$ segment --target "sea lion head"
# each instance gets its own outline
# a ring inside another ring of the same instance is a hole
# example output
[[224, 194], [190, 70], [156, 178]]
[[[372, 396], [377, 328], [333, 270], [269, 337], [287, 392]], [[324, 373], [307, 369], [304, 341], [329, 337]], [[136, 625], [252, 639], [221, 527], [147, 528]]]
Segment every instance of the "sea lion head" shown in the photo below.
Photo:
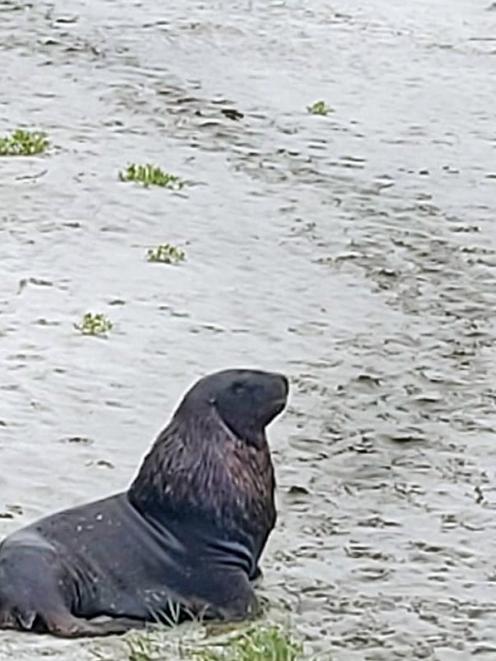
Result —
[[143, 462], [128, 492], [129, 500], [143, 515], [166, 521], [172, 516], [186, 525], [198, 525], [198, 520], [215, 522], [216, 527], [226, 530], [251, 531], [251, 535], [261, 538], [273, 527], [275, 521], [273, 468], [264, 428], [285, 408], [289, 390], [287, 378], [281, 374], [249, 369], [228, 369], [208, 375], [195, 383], [183, 398], [168, 425], [161, 431]]
[[200, 380], [186, 395], [177, 412], [180, 417], [191, 410], [195, 410], [196, 414], [204, 410], [213, 409], [224, 425], [238, 438], [258, 447], [265, 442], [265, 427], [285, 408], [289, 388], [287, 378], [282, 374], [250, 369], [227, 369], [210, 375]]

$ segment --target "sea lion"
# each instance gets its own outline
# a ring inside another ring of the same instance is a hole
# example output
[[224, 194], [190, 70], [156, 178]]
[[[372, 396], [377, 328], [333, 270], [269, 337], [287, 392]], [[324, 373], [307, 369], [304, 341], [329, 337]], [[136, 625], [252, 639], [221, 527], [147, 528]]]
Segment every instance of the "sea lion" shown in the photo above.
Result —
[[[275, 482], [265, 428], [285, 407], [289, 384], [283, 375], [256, 370], [230, 369], [204, 377], [191, 388], [145, 458], [128, 491], [48, 516], [6, 537], [0, 545], [0, 627], [48, 633], [63, 637], [95, 636], [122, 633], [145, 622], [165, 620], [171, 612], [218, 619], [238, 620], [255, 615], [258, 607], [252, 581], [259, 575], [258, 560], [276, 520], [274, 497]], [[107, 615], [104, 621], [92, 619]]]

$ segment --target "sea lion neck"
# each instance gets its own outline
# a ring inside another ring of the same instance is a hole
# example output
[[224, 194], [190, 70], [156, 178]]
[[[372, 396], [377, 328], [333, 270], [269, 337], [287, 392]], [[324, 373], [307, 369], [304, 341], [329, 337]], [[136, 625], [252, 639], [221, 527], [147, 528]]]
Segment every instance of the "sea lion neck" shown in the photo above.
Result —
[[144, 516], [164, 525], [171, 520], [180, 521], [187, 526], [200, 518], [219, 529], [256, 537], [263, 536], [275, 523], [273, 468], [267, 443], [262, 443], [260, 447], [251, 446], [239, 439], [222, 423], [215, 409], [211, 406], [207, 414], [196, 415], [189, 410], [186, 416], [180, 408], [168, 426], [161, 432], [142, 464], [137, 475], [128, 492], [129, 500]]

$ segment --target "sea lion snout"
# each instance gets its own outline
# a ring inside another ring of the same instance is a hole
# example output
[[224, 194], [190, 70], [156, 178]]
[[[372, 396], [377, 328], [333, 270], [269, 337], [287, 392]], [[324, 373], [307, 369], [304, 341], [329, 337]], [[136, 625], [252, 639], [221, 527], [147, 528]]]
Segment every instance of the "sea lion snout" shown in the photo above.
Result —
[[274, 377], [276, 377], [278, 381], [280, 389], [282, 392], [281, 398], [286, 402], [289, 392], [289, 381], [287, 377], [283, 374], [279, 373], [274, 373]]
[[258, 370], [242, 369], [233, 369], [216, 373], [205, 380], [203, 386], [208, 386], [210, 391], [210, 401], [226, 425], [234, 432], [236, 436], [258, 445], [263, 442], [265, 428], [285, 407], [289, 390], [289, 384], [287, 378], [282, 374]]
[[268, 421], [267, 424], [279, 414], [286, 406], [289, 393], [289, 381], [285, 375], [277, 373], [267, 373], [271, 381], [266, 388], [267, 399], [266, 404]]

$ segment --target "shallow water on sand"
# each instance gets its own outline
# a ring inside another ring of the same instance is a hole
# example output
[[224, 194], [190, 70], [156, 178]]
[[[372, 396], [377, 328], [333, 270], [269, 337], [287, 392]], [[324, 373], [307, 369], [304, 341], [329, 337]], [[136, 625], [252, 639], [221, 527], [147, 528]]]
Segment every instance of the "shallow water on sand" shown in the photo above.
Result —
[[[150, 3], [125, 1], [56, 2], [0, 0], [0, 133], [22, 126], [47, 130], [54, 146], [45, 157], [0, 159], [0, 357], [3, 367], [0, 406], [0, 537], [48, 512], [126, 488], [140, 460], [185, 389], [201, 374], [227, 366], [247, 365], [286, 371], [293, 383], [289, 412], [269, 430], [278, 479], [279, 522], [265, 553], [263, 594], [275, 619], [287, 619], [307, 642], [307, 658], [359, 661], [495, 659], [496, 655], [496, 448], [496, 314], [496, 141], [494, 129], [496, 14], [485, 0], [390, 1], [316, 0]], [[0, 659], [91, 659], [94, 644], [1, 633]], [[154, 162], [190, 182], [180, 193], [120, 183], [116, 173], [131, 162]], [[115, 324], [108, 340], [80, 336], [72, 327], [87, 310], [105, 313]], [[184, 246], [189, 259], [177, 268], [146, 263], [146, 249], [164, 241]], [[324, 98], [335, 111], [324, 117], [309, 115], [305, 106]]]

